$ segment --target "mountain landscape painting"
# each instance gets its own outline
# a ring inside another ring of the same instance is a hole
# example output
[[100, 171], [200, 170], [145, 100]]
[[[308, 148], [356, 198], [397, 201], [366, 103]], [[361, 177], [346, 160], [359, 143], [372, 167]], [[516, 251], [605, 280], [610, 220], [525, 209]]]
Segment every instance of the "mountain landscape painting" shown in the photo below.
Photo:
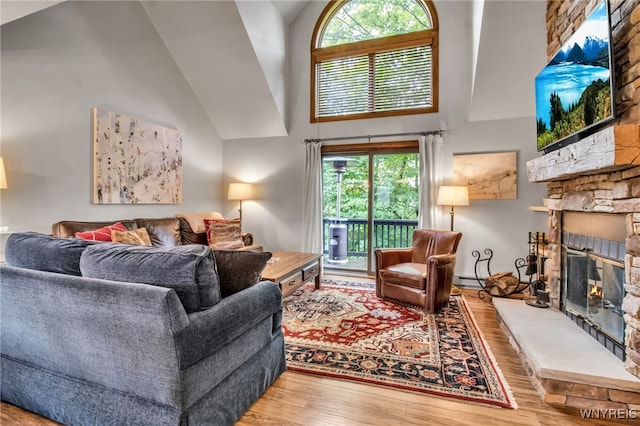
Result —
[[607, 119], [613, 117], [610, 50], [610, 32], [608, 11], [604, 0], [598, 6], [535, 79], [537, 134], [537, 149], [542, 150], [561, 140]]

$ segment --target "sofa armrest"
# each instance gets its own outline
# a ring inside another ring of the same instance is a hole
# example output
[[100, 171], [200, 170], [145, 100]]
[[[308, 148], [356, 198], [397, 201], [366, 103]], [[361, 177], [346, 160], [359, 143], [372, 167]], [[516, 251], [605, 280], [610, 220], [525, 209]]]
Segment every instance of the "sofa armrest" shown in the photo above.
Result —
[[251, 233], [245, 232], [247, 233], [242, 233], [242, 239], [246, 247], [247, 246], [252, 246], [254, 241], [253, 235]]
[[255, 285], [223, 299], [217, 304], [207, 310], [189, 314], [190, 324], [176, 336], [181, 368], [185, 369], [220, 349], [255, 326], [269, 316], [273, 316], [273, 324], [272, 329], [274, 334], [280, 329], [282, 318], [282, 295], [278, 286], [269, 281], [262, 281]]

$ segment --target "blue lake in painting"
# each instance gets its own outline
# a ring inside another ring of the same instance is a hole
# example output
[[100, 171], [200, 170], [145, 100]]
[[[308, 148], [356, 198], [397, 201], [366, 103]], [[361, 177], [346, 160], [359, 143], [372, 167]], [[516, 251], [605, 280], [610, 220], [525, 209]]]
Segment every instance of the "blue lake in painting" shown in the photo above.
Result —
[[565, 109], [571, 104], [579, 100], [580, 96], [588, 85], [594, 81], [600, 79], [604, 81], [608, 79], [610, 75], [610, 71], [608, 68], [585, 65], [581, 65], [573, 63], [559, 63], [561, 64], [548, 66], [536, 77], [536, 117], [541, 118], [549, 127], [550, 101], [550, 96], [553, 91], [557, 92]]

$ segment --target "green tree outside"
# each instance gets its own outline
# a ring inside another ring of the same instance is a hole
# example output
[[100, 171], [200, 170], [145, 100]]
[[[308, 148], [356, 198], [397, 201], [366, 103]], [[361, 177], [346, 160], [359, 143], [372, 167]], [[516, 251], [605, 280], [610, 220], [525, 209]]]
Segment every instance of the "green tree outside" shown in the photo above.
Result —
[[[373, 155], [372, 159], [374, 173], [373, 182], [373, 195], [374, 221], [382, 219], [395, 220], [410, 220], [417, 221], [419, 200], [419, 158], [417, 153]], [[349, 160], [342, 178], [340, 219], [344, 220], [355, 219], [367, 220], [368, 216], [369, 168], [369, 155], [346, 156]], [[323, 217], [332, 221], [337, 218], [337, 180], [332, 161], [323, 161]], [[406, 229], [406, 227], [398, 226], [397, 233], [373, 235], [376, 247], [391, 247], [408, 246], [413, 227]], [[367, 246], [368, 224], [363, 228], [360, 236], [349, 234], [348, 251], [355, 252], [366, 252]], [[375, 228], [375, 232], [382, 232], [382, 228]]]

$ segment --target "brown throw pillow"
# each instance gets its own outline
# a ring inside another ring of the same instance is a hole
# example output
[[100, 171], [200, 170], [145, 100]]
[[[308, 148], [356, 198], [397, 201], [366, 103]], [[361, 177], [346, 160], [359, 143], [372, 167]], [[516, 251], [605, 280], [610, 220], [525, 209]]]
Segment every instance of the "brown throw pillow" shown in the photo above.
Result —
[[219, 278], [221, 295], [223, 298], [250, 287], [259, 282], [263, 271], [266, 266], [268, 261], [272, 256], [272, 252], [258, 252], [234, 250], [213, 250]]
[[236, 249], [244, 247], [244, 243], [242, 239], [241, 226], [241, 222], [239, 218], [235, 219], [204, 219], [208, 244], [213, 250], [226, 249]]
[[112, 230], [111, 238], [113, 242], [117, 242], [137, 245], [150, 246], [152, 245], [147, 229], [144, 226], [135, 230], [129, 231], [122, 231]]

